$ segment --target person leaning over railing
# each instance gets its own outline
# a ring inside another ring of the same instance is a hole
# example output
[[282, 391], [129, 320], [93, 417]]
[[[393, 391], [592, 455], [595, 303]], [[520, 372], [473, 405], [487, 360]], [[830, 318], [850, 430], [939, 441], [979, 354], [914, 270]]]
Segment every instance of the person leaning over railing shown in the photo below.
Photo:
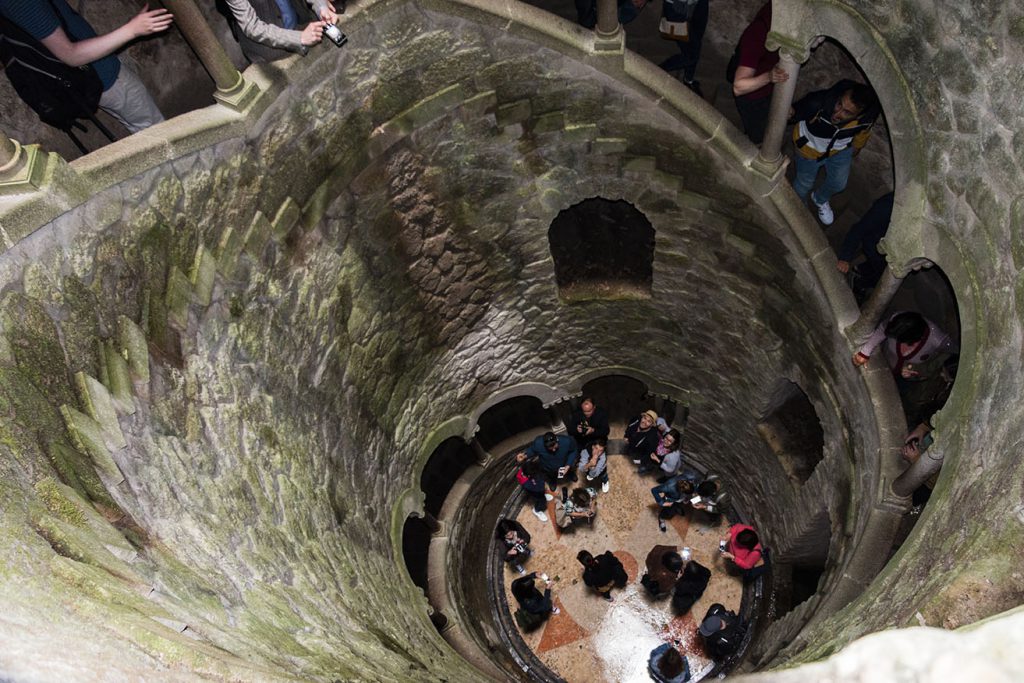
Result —
[[173, 21], [173, 16], [165, 9], [149, 10], [147, 5], [136, 15], [123, 25], [103, 35], [97, 35], [92, 26], [63, 0], [0, 0], [0, 14], [42, 44], [57, 59], [71, 67], [90, 66], [95, 70], [104, 88], [98, 106], [110, 114], [133, 133], [163, 121], [164, 117], [139, 77], [113, 53], [134, 39], [166, 30]]
[[[309, 8], [296, 0], [222, 0], [230, 10], [232, 30], [246, 58], [252, 63], [264, 63], [282, 59], [292, 53], [306, 54], [309, 47], [320, 43], [326, 26], [337, 21], [336, 6], [327, 0], [306, 0]], [[299, 29], [300, 23], [313, 19], [303, 28]]]

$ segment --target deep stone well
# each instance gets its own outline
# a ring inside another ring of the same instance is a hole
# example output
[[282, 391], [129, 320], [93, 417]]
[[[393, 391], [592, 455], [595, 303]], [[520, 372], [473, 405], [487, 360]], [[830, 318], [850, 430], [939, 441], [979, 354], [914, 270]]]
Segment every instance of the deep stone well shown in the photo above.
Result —
[[[688, 446], [736, 487], [780, 558], [805, 556], [832, 534], [819, 593], [761, 633], [752, 653], [759, 667], [820, 657], [871, 630], [919, 623], [952, 627], [987, 617], [1021, 602], [1020, 428], [1010, 401], [1019, 394], [1021, 280], [1014, 263], [1020, 249], [1014, 137], [997, 127], [983, 139], [1000, 162], [963, 158], [982, 132], [939, 127], [955, 106], [931, 97], [926, 59], [900, 64], [922, 85], [889, 91], [885, 60], [865, 50], [859, 58], [886, 102], [894, 137], [897, 171], [900, 221], [890, 237], [894, 266], [923, 255], [941, 265], [958, 292], [966, 349], [954, 395], [937, 425], [947, 469], [916, 532], [876, 580], [904, 502], [889, 494], [901, 430], [894, 392], [884, 370], [854, 371], [844, 330], [858, 315], [824, 240], [784, 185], [749, 168], [755, 150], [718, 115], [666, 76], [631, 55], [593, 53], [590, 36], [528, 7], [386, 1], [355, 10], [347, 50], [247, 71], [265, 95], [243, 116], [214, 107], [187, 115], [67, 165], [57, 164], [44, 193], [2, 198], [0, 382], [2, 470], [1, 673], [16, 680], [132, 677], [331, 680], [479, 680], [481, 674], [452, 651], [428, 620], [428, 602], [402, 569], [400, 530], [407, 514], [421, 511], [419, 473], [436, 444], [453, 435], [472, 436], [477, 415], [506, 396], [531, 393], [550, 403], [578, 392], [588, 377], [615, 371], [650, 378], [691, 408]], [[649, 300], [559, 301], [546, 233], [558, 212], [591, 197], [629, 201], [656, 230], [653, 285]], [[783, 377], [802, 387], [822, 424], [826, 453], [805, 483], [796, 486], [755, 430]], [[966, 102], [984, 87], [989, 123], [1020, 119], [1010, 94], [985, 85], [989, 67], [978, 57], [975, 76], [950, 82], [948, 102]], [[823, 6], [778, 2], [849, 42], [866, 41], [867, 20]], [[495, 643], [469, 598], [445, 613], [484, 653]], [[908, 37], [896, 28], [885, 38], [911, 56], [931, 49], [927, 33]], [[479, 552], [471, 527], [452, 528], [453, 553]], [[445, 580], [456, 598], [469, 594], [455, 560]], [[922, 147], [923, 130], [945, 144]], [[481, 521], [469, 504], [461, 523]], [[503, 491], [490, 469], [488, 491]]]

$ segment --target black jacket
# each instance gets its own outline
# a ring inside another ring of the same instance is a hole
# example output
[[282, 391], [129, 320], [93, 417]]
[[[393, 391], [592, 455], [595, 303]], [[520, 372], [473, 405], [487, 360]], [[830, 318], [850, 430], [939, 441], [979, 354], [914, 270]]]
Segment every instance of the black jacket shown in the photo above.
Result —
[[[582, 410], [577, 409], [573, 412], [567, 425], [567, 431], [569, 435], [576, 438], [577, 442], [584, 445], [599, 437], [608, 437], [610, 430], [609, 422], [606, 411], [602, 407], [595, 406], [594, 412], [589, 419], [584, 416]], [[586, 424], [594, 429], [593, 433], [589, 435], [581, 434], [577, 429], [585, 420]]]
[[681, 576], [676, 582], [672, 602], [673, 608], [682, 614], [688, 612], [695, 602], [701, 597], [709, 582], [711, 573], [707, 568], [694, 561], [689, 561], [686, 566]]
[[619, 586], [625, 585], [628, 577], [622, 564], [611, 551], [607, 551], [601, 555], [595, 557], [595, 564], [584, 568], [583, 580], [586, 585], [595, 589], [613, 582]]

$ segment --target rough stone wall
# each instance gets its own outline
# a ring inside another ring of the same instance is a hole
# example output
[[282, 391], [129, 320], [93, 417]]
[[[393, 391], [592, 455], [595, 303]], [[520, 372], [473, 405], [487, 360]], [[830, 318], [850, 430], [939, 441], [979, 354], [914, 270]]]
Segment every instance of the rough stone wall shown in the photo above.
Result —
[[[404, 6], [376, 15], [363, 45], [316, 64], [247, 136], [168, 162], [97, 195], [6, 253], [3, 308], [6, 423], [4, 539], [24, 552], [6, 569], [5, 596], [25, 573], [3, 629], [32, 620], [4, 661], [5, 672], [18, 679], [33, 667], [23, 654], [54, 631], [40, 614], [61, 615], [62, 643], [81, 643], [89, 672], [248, 678], [474, 680], [431, 629], [423, 598], [398, 571], [390, 510], [418, 478], [417, 445], [435, 424], [471, 410], [496, 390], [522, 380], [565, 385], [590, 368], [565, 352], [587, 347], [590, 364], [639, 367], [691, 390], [694, 446], [730, 479], [752, 483], [739, 495], [769, 501], [756, 515], [769, 537], [786, 539], [785, 506], [803, 504], [752, 428], [777, 377], [789, 375], [806, 387], [836, 443], [844, 440], [840, 417], [816, 384], [833, 372], [858, 396], [851, 371], [827, 364], [840, 346], [807, 267], [780, 255], [798, 249], [769, 227], [775, 218], [747, 196], [738, 171], [702, 153], [700, 138], [652, 102], [560, 54], [461, 19]], [[559, 210], [594, 195], [631, 200], [659, 230], [652, 300], [559, 304], [545, 235]], [[843, 469], [838, 451], [819, 466], [823, 474]], [[65, 656], [48, 647], [50, 673], [68, 664]]]
[[[215, 85], [177, 28], [173, 25], [168, 31], [130, 44], [118, 53], [119, 58], [139, 75], [165, 117], [170, 117], [211, 104]], [[78, 158], [81, 154], [65, 134], [42, 123], [34, 111], [20, 99], [8, 79], [0, 76], [0, 119], [6, 134], [24, 144], [39, 144], [47, 151], [57, 152], [67, 160]], [[86, 18], [100, 36], [116, 29], [140, 11], [142, 4], [131, 0], [69, 0], [68, 4]], [[223, 47], [237, 67], [243, 68], [247, 63], [232, 35], [226, 20], [215, 8], [215, 0], [195, 0]], [[87, 122], [88, 133], [75, 132], [89, 150], [108, 144], [106, 138]], [[96, 117], [118, 138], [126, 136], [127, 132], [117, 121], [101, 110]]]
[[[1018, 93], [1024, 70], [1019, 66], [1024, 9], [1019, 3], [985, 2], [967, 7], [947, 2], [850, 2], [867, 27], [881, 35], [882, 54], [894, 54], [903, 77], [900, 87], [887, 87], [881, 92], [887, 106], [907, 101], [919, 117], [919, 122], [901, 122], [904, 134], [895, 142], [897, 161], [906, 161], [896, 199], [901, 205], [887, 239], [895, 263], [924, 255], [940, 266], [956, 291], [964, 340], [959, 373], [952, 397], [937, 419], [937, 451], [946, 455], [941, 480], [913, 534], [865, 595], [817, 629], [809, 647], [788, 654], [803, 661], [829, 653], [861, 633], [897, 625], [916, 625], [918, 622], [951, 628], [995, 614], [1024, 599], [1024, 575], [1019, 570], [1024, 552], [1021, 461], [1016, 457], [1021, 437], [1021, 421], [1015, 418], [1021, 379], [1021, 121]], [[926, 154], [918, 164], [904, 123], [920, 124]], [[877, 75], [881, 60], [865, 51], [865, 69]], [[829, 12], [825, 4], [808, 4], [815, 11]]]

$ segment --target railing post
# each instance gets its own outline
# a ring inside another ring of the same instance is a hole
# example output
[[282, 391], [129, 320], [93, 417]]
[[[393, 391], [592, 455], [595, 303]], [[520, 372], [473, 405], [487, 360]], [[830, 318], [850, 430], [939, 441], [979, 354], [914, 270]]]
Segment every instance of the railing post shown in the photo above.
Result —
[[623, 52], [625, 45], [624, 34], [618, 20], [618, 9], [616, 0], [597, 0], [597, 21], [594, 46], [596, 51], [605, 52]]
[[621, 29], [618, 19], [617, 0], [598, 0], [597, 23], [596, 29], [599, 36], [605, 38], [609, 38], [618, 33]]
[[175, 18], [175, 23], [214, 81], [217, 89], [214, 96], [217, 101], [237, 111], [243, 110], [252, 100], [259, 91], [257, 86], [246, 81], [235, 67], [221, 45], [193, 0], [163, 0], [163, 4], [171, 11]]
[[892, 483], [892, 492], [899, 496], [908, 497], [941, 469], [945, 455], [934, 446], [927, 449]]
[[0, 131], [0, 173], [6, 175], [14, 172], [23, 160], [20, 153], [20, 145], [7, 136], [5, 132]]
[[38, 145], [24, 146], [7, 136], [5, 132], [0, 131], [0, 195], [15, 194], [28, 192], [38, 189], [41, 185], [46, 174], [49, 155], [40, 153]]
[[757, 159], [758, 164], [764, 167], [777, 167], [781, 161], [782, 141], [787, 128], [787, 123], [800, 69], [800, 64], [787, 48], [780, 48], [780, 57], [778, 65], [788, 74], [788, 79], [775, 85], [773, 89], [769, 117], [764, 138]]
[[848, 337], [858, 345], [868, 337], [879, 323], [903, 281], [901, 277], [897, 277], [887, 265], [881, 276], [861, 310], [860, 316], [848, 329]]

